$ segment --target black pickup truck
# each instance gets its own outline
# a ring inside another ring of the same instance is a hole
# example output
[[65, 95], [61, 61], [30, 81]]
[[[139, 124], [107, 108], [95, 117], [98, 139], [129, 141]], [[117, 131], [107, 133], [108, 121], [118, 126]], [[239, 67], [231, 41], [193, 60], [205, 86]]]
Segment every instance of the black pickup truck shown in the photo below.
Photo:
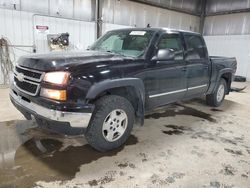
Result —
[[80, 52], [61, 52], [45, 54], [37, 54], [21, 57], [14, 70], [14, 76], [10, 91], [10, 99], [19, 111], [28, 119], [35, 118], [39, 126], [50, 128], [57, 127], [81, 130], [91, 146], [100, 151], [105, 151], [117, 148], [123, 144], [129, 136], [135, 121], [142, 125], [144, 121], [144, 115], [156, 108], [178, 101], [199, 97], [206, 95], [207, 104], [218, 107], [224, 99], [225, 95], [229, 93], [237, 65], [235, 58], [217, 57], [209, 57], [203, 37], [199, 34], [191, 32], [156, 28], [137, 28], [135, 29], [124, 29], [110, 31], [96, 41], [88, 50]]

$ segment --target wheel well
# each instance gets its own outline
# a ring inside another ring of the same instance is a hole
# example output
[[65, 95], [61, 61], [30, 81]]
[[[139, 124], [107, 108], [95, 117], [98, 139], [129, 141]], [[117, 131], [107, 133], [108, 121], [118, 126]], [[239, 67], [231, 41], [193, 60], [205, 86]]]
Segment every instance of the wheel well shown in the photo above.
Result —
[[225, 80], [227, 84], [227, 94], [228, 94], [231, 87], [232, 77], [232, 73], [225, 73], [223, 74], [222, 74], [221, 78], [225, 79]]
[[120, 87], [108, 89], [99, 94], [96, 98], [88, 102], [94, 103], [97, 100], [103, 96], [108, 95], [117, 95], [126, 98], [132, 105], [136, 113], [138, 109], [138, 100], [139, 100], [134, 87], [130, 86], [126, 86], [124, 87]]

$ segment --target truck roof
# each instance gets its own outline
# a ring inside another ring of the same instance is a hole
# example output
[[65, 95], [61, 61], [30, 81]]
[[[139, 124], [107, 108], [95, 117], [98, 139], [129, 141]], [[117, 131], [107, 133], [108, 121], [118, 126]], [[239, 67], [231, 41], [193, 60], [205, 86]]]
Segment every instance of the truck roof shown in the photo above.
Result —
[[197, 35], [201, 35], [200, 33], [191, 31], [183, 30], [174, 29], [168, 28], [161, 28], [154, 27], [150, 28], [127, 28], [117, 29], [113, 29], [118, 31], [121, 30], [128, 30], [129, 32], [129, 30], [133, 31], [131, 30], [138, 31], [136, 30], [143, 31], [162, 31], [175, 32], [188, 33]]

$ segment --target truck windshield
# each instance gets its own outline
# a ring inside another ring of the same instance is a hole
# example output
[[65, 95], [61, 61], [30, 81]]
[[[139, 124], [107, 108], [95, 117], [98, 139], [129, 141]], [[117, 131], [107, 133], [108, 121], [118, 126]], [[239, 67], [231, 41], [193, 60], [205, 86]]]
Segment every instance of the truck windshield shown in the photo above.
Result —
[[152, 31], [147, 31], [131, 30], [127, 31], [122, 30], [118, 31], [111, 31], [107, 33], [99, 39], [89, 48], [90, 50], [103, 51], [120, 54], [120, 55], [134, 57], [139, 57], [143, 55], [152, 37], [154, 32]]

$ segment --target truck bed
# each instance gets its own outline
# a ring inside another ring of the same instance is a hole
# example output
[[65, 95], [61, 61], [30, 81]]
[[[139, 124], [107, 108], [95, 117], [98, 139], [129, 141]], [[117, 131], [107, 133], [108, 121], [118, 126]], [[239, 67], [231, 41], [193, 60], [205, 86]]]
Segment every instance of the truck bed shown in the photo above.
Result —
[[212, 62], [212, 66], [215, 65], [221, 65], [225, 68], [231, 68], [235, 70], [236, 70], [237, 66], [237, 62], [235, 57], [231, 57], [215, 56], [209, 56], [210, 61]]

